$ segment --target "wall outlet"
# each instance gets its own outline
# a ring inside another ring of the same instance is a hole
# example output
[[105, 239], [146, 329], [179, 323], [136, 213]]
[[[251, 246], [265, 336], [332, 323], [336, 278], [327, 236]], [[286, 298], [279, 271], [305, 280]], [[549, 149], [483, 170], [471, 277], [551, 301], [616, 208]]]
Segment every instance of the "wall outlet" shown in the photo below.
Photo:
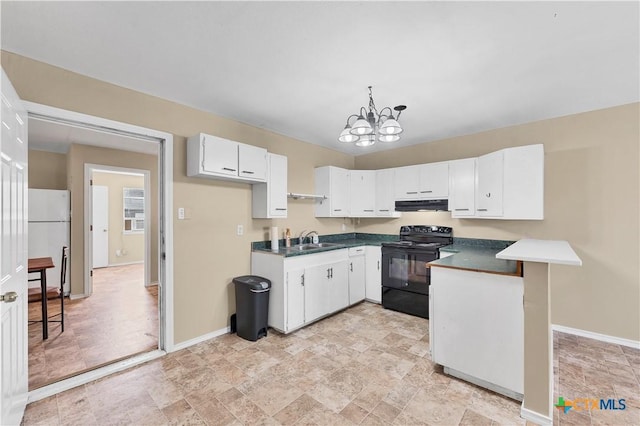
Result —
[[347, 225], [343, 223], [341, 226], [341, 230], [343, 231], [346, 231], [347, 229]]
[[237, 225], [237, 234], [238, 236], [242, 236], [244, 232], [243, 225]]
[[179, 208], [178, 209], [178, 220], [184, 220], [185, 218], [185, 208], [181, 208], [183, 207]]
[[118, 257], [122, 256], [122, 251], [118, 249], [117, 251], [116, 249], [116, 256]]

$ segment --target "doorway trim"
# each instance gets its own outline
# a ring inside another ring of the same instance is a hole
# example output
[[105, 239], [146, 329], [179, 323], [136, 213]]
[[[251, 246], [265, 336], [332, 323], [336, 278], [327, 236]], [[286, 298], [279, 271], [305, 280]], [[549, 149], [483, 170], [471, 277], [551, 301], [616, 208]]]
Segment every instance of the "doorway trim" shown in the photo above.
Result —
[[[150, 193], [150, 172], [149, 170], [110, 166], [88, 163], [84, 163], [84, 239], [85, 243], [84, 264], [84, 293], [82, 297], [89, 297], [93, 292], [93, 283], [91, 272], [93, 269], [93, 234], [91, 231], [91, 226], [93, 222], [93, 201], [92, 184], [93, 172], [100, 172], [142, 175], [144, 179], [144, 191], [145, 195], [144, 200], [145, 215], [151, 213]], [[150, 251], [151, 247], [150, 238], [150, 227], [145, 226], [144, 237], [144, 287], [150, 286]], [[145, 219], [145, 225], [151, 222]], [[77, 296], [74, 298], [81, 298]]]
[[[30, 118], [48, 119], [73, 125], [116, 134], [133, 136], [139, 139], [147, 140], [151, 143], [159, 143], [158, 159], [159, 163], [159, 197], [160, 201], [159, 216], [159, 318], [160, 328], [158, 338], [158, 350], [130, 359], [127, 368], [147, 361], [174, 350], [174, 295], [173, 206], [173, 135], [169, 133], [89, 115], [31, 102], [23, 101]], [[119, 371], [124, 367], [121, 363], [106, 366], [90, 372], [40, 388], [29, 393], [29, 403], [94, 380], [98, 376], [102, 377]]]

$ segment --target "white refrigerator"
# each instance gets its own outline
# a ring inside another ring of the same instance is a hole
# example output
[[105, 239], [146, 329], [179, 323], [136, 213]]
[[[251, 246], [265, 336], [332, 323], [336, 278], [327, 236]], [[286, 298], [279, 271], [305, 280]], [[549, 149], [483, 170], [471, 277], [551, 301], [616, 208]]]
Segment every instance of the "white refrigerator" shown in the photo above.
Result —
[[[47, 286], [60, 286], [60, 265], [63, 246], [70, 247], [70, 192], [66, 190], [28, 189], [29, 210], [28, 227], [28, 258], [51, 257], [56, 267], [47, 271]], [[70, 291], [70, 283], [69, 278], [70, 262], [68, 259], [67, 268], [67, 273], [64, 290], [67, 295]], [[41, 284], [37, 282], [29, 282], [29, 287], [37, 287]]]

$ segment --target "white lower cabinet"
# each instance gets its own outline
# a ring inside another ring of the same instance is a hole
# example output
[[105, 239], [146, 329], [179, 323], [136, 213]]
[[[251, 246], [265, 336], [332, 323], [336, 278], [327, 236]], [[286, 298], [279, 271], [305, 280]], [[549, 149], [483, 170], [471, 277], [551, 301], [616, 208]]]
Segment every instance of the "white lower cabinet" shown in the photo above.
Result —
[[381, 303], [381, 247], [377, 246], [366, 246], [365, 256], [366, 254], [365, 269], [365, 280], [366, 284], [365, 291], [365, 296], [366, 300], [376, 303]]
[[348, 267], [349, 261], [347, 248], [320, 253], [289, 257], [285, 257], [265, 252], [252, 252], [251, 261], [251, 274], [269, 279], [272, 285], [269, 298], [269, 304], [268, 325], [285, 334], [325, 316], [345, 308], [349, 305], [349, 284]]
[[524, 391], [524, 321], [523, 302], [524, 286], [522, 277], [476, 272], [432, 266], [431, 271], [429, 329], [432, 361], [445, 367], [445, 372], [516, 399], [521, 399]]
[[366, 291], [366, 276], [365, 263], [366, 247], [362, 246], [358, 247], [349, 248], [349, 305], [355, 304], [364, 300]]

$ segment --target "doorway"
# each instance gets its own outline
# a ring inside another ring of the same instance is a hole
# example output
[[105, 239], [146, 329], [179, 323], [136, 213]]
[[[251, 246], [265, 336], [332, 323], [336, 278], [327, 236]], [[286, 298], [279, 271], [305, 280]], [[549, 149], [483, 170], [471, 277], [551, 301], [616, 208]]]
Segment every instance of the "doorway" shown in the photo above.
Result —
[[[52, 123], [56, 126], [67, 126], [65, 132], [79, 134], [93, 132], [98, 135], [94, 146], [110, 149], [119, 149], [125, 151], [136, 151], [136, 144], [146, 145], [155, 144], [157, 151], [156, 157], [157, 171], [157, 226], [155, 239], [157, 244], [156, 263], [156, 285], [147, 286], [152, 283], [149, 278], [148, 268], [144, 268], [146, 261], [142, 264], [144, 271], [143, 288], [152, 288], [155, 292], [155, 309], [157, 317], [157, 323], [152, 350], [138, 355], [130, 354], [124, 357], [115, 358], [106, 365], [100, 364], [97, 369], [59, 381], [30, 392], [29, 400], [34, 401], [106, 375], [132, 365], [160, 356], [173, 348], [172, 249], [171, 221], [172, 159], [172, 136], [166, 133], [85, 115], [27, 102], [30, 122], [45, 122]], [[87, 289], [89, 295], [97, 290], [91, 287], [91, 280], [83, 280], [81, 275], [75, 286], [72, 279], [72, 293], [69, 305], [84, 297]], [[92, 250], [83, 238], [80, 245], [76, 245], [76, 267], [84, 268], [83, 261]], [[82, 200], [84, 195], [82, 189], [75, 192], [76, 198]], [[103, 350], [117, 345], [106, 341]], [[134, 217], [143, 228], [144, 218]], [[77, 240], [72, 231], [72, 247]], [[70, 352], [65, 360], [72, 361], [73, 357]], [[82, 215], [76, 216], [78, 223], [82, 223]], [[85, 290], [78, 293], [78, 283]]]

